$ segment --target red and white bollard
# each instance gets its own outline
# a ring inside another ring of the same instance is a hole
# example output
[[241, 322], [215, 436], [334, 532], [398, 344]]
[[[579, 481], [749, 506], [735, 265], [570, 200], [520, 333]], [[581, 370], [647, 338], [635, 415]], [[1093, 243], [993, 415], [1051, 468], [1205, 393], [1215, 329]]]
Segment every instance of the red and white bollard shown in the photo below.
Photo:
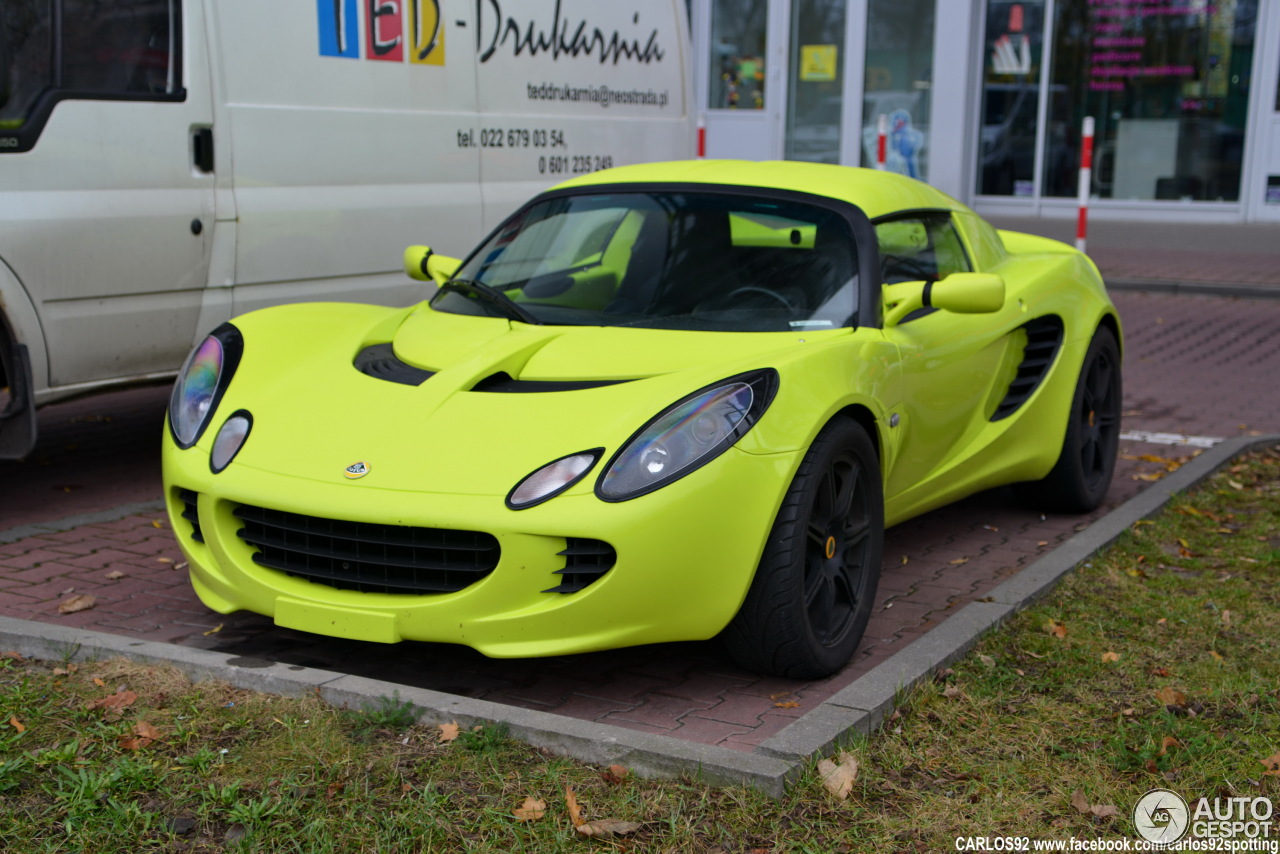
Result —
[[697, 117], [696, 136], [696, 159], [705, 159], [706, 153], [706, 125], [704, 113], [699, 113]]
[[886, 169], [887, 136], [888, 128], [888, 119], [886, 114], [880, 114], [878, 117], [878, 129], [877, 152], [875, 168], [882, 171]]
[[1078, 214], [1076, 238], [1076, 247], [1078, 251], [1085, 252], [1086, 248], [1088, 203], [1091, 180], [1095, 123], [1094, 117], [1086, 116], [1083, 121], [1083, 126], [1078, 188]]

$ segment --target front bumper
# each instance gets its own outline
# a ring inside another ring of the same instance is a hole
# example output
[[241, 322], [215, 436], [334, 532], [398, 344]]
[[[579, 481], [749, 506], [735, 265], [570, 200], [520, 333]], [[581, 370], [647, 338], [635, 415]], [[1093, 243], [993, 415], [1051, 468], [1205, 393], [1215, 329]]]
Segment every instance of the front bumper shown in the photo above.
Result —
[[[562, 496], [524, 511], [508, 510], [503, 495], [481, 496], [382, 489], [339, 477], [328, 483], [234, 464], [217, 476], [209, 471], [207, 449], [179, 450], [167, 439], [162, 459], [168, 511], [199, 598], [220, 613], [247, 610], [270, 616], [281, 626], [331, 636], [390, 643], [404, 639], [465, 644], [493, 657], [548, 656], [659, 642], [706, 639], [718, 633], [737, 612], [751, 581], [778, 508], [803, 452], [755, 456], [732, 447], [718, 459], [654, 493], [621, 503], [600, 502], [591, 491], [598, 469]], [[410, 594], [343, 590], [261, 565], [254, 560], [255, 547], [238, 536], [244, 524], [234, 513], [241, 504], [329, 519], [481, 532], [495, 536], [501, 552], [491, 573], [455, 593]], [[610, 544], [617, 554], [615, 565], [585, 587], [573, 593], [543, 592], [560, 584], [567, 538], [586, 538]]]

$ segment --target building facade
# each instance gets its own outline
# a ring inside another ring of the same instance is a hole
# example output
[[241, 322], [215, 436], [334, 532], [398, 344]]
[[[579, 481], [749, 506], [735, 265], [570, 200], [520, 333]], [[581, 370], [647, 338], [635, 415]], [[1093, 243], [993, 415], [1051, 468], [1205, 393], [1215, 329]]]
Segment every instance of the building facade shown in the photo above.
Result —
[[1095, 117], [1091, 217], [1196, 222], [1280, 222], [1280, 3], [1275, 0], [691, 0], [696, 100], [705, 116], [707, 157], [797, 159], [866, 166], [875, 163], [880, 117], [886, 125], [886, 168], [923, 179], [989, 215], [1072, 216], [1076, 203], [1083, 118]]

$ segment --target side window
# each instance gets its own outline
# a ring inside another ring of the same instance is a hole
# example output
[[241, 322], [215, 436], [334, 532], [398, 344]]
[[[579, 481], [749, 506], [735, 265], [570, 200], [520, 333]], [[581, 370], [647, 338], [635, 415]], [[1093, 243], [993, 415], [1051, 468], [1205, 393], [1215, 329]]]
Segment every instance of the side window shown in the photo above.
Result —
[[32, 148], [57, 101], [71, 98], [180, 101], [186, 96], [181, 86], [179, 3], [171, 0], [7, 0], [0, 4], [0, 153], [22, 152]]
[[944, 212], [911, 215], [877, 223], [875, 227], [881, 262], [882, 280], [887, 284], [909, 281], [937, 281], [953, 273], [970, 271], [972, 267], [949, 214]]

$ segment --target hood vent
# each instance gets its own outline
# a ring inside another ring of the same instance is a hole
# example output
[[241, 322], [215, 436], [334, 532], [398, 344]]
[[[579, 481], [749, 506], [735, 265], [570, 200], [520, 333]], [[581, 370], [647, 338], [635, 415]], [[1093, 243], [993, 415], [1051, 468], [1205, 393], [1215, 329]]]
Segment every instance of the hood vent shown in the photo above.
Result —
[[415, 367], [401, 360], [396, 356], [391, 342], [368, 346], [356, 356], [353, 363], [355, 368], [365, 375], [378, 379], [417, 387], [434, 375], [434, 372]]
[[476, 392], [499, 393], [539, 393], [573, 391], [589, 389], [623, 383], [631, 380], [518, 380], [503, 372], [498, 372], [478, 382], [470, 391]]

